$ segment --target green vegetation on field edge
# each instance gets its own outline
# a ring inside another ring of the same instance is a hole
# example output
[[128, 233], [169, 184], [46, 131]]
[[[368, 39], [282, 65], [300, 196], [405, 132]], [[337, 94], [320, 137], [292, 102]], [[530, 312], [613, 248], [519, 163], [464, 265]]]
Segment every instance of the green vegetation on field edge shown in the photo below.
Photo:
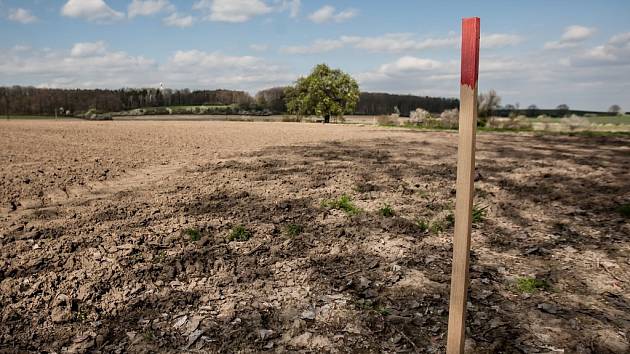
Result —
[[[609, 136], [630, 137], [630, 132], [624, 131], [550, 131], [527, 129], [509, 129], [499, 128], [477, 127], [477, 133], [504, 133], [513, 134], [524, 133], [533, 134], [536, 136], [567, 136], [590, 137], [604, 137]], [[396, 125], [378, 125], [379, 127], [388, 128], [412, 130], [422, 132], [428, 132], [443, 131], [456, 133], [459, 130], [456, 128], [434, 127], [432, 128], [413, 125], [406, 125], [402, 126]]]
[[0, 116], [0, 119], [9, 120], [44, 120], [65, 119], [73, 119], [73, 117], [69, 117], [61, 116], [57, 117], [53, 116], [47, 116], [27, 115], [12, 115], [8, 116]]

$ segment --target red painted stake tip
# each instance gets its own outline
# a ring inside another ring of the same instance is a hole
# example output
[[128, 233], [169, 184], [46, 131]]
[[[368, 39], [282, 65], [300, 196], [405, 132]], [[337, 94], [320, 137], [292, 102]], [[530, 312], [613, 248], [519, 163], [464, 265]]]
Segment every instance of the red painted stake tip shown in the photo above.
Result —
[[480, 23], [480, 20], [477, 16], [472, 18], [464, 18], [462, 21], [462, 46], [461, 69], [461, 85], [467, 85], [472, 88], [476, 87], [478, 78], [479, 56]]

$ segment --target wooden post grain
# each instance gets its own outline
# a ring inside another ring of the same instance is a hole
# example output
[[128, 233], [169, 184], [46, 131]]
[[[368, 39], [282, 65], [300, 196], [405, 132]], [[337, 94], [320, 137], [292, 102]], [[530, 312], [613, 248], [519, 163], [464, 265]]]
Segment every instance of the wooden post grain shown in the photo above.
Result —
[[474, 189], [475, 152], [475, 141], [477, 118], [477, 89], [479, 58], [480, 18], [467, 18], [462, 20], [462, 46], [460, 100], [459, 135], [457, 162], [456, 200], [455, 215], [455, 228], [453, 242], [453, 255], [447, 345], [447, 354], [460, 354], [464, 352], [466, 311], [468, 283], [469, 261], [472, 220], [472, 212]]

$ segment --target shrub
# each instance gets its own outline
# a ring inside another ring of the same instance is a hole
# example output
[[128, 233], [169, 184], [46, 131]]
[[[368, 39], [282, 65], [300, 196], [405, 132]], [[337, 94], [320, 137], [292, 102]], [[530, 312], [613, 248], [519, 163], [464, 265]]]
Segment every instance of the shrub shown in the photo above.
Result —
[[443, 127], [448, 128], [456, 128], [458, 127], [459, 119], [459, 111], [457, 108], [453, 108], [455, 109], [446, 110], [441, 113], [440, 118], [440, 123]]
[[410, 112], [410, 117], [409, 122], [412, 124], [421, 125], [425, 125], [431, 121], [432, 119], [431, 114], [427, 111], [421, 108], [417, 108], [416, 110]]
[[569, 116], [571, 117], [566, 118], [562, 118], [561, 117], [560, 122], [567, 125], [571, 131], [572, 130], [573, 130], [581, 128], [587, 128], [591, 126], [590, 122], [587, 118], [581, 117], [574, 115]]

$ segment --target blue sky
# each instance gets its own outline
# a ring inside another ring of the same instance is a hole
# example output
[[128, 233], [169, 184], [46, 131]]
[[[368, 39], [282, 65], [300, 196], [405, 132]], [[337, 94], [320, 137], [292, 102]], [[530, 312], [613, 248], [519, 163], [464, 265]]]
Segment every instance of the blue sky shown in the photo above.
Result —
[[503, 103], [552, 107], [565, 103], [576, 109], [606, 110], [612, 103], [630, 109], [630, 0], [576, 1], [547, 0], [529, 1], [339, 1], [295, 0], [0, 0], [0, 85], [31, 85], [41, 87], [77, 87], [84, 88], [157, 87], [160, 83], [173, 88], [229, 88], [255, 92], [262, 88], [288, 84], [320, 62], [343, 69], [357, 78], [362, 90], [457, 97], [459, 90], [459, 42], [461, 17], [481, 16], [480, 90], [495, 89], [503, 98]]

